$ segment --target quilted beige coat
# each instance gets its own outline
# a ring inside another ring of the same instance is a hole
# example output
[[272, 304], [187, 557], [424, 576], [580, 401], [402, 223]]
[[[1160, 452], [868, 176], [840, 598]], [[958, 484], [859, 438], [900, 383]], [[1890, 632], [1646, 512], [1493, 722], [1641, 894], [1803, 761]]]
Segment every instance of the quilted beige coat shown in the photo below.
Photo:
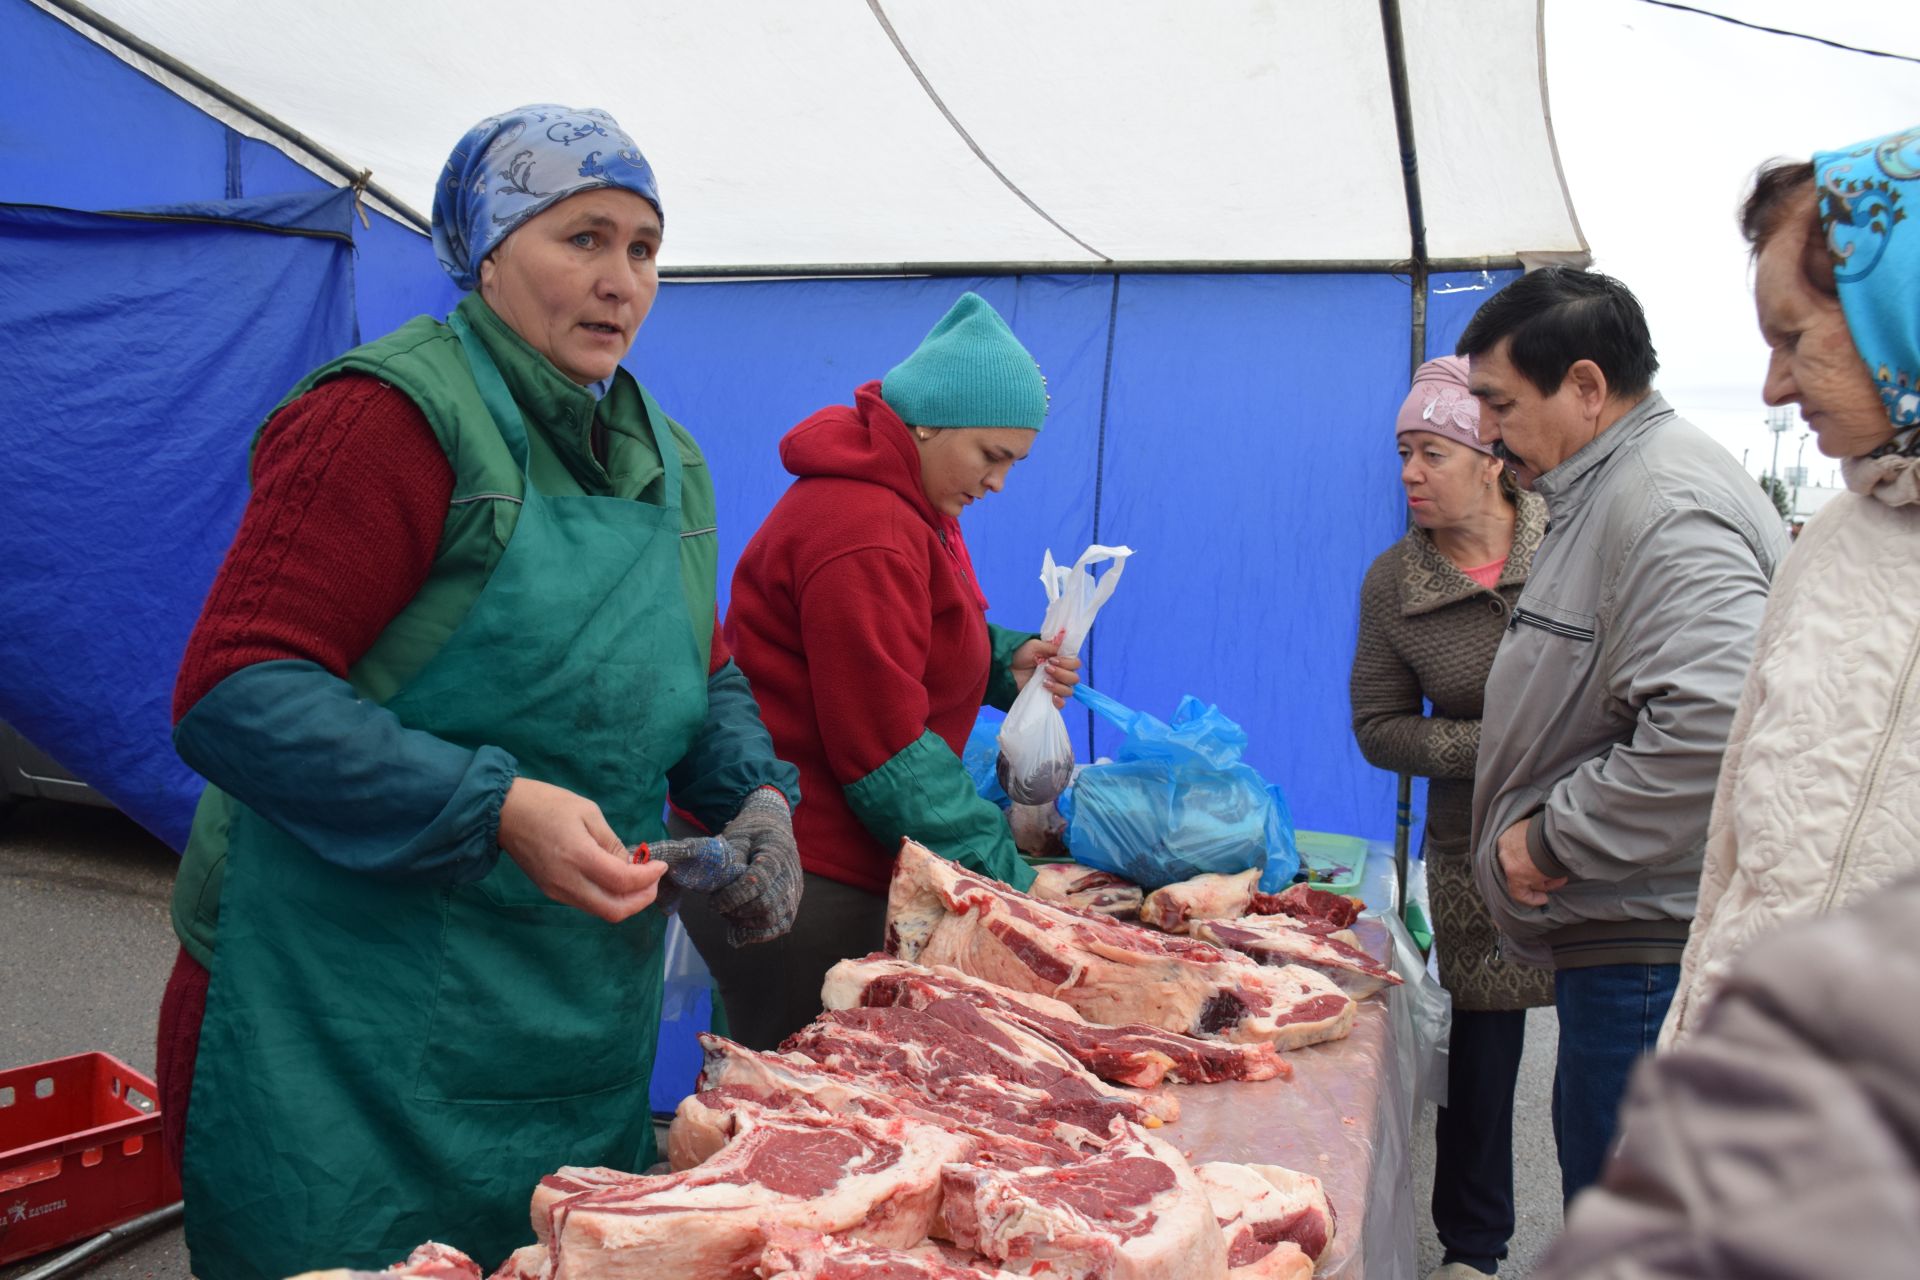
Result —
[[1787, 920], [1820, 915], [1877, 894], [1892, 882], [1920, 871], [1920, 458], [1849, 459], [1844, 465], [1848, 489], [1807, 524], [1775, 583], [1723, 762], [1708, 833], [1698, 911], [1683, 959], [1680, 986], [1662, 1032], [1663, 1049], [1684, 1040], [1743, 952]]

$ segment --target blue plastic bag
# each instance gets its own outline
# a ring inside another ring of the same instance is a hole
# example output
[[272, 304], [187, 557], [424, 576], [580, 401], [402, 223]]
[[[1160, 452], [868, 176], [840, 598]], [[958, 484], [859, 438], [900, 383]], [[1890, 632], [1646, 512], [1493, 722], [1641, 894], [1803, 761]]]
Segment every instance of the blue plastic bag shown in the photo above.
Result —
[[1205, 873], [1230, 874], [1261, 867], [1260, 890], [1277, 893], [1292, 881], [1299, 865], [1290, 810], [1281, 791], [1240, 760], [1248, 739], [1240, 726], [1213, 706], [1185, 696], [1169, 723], [1129, 709], [1082, 683], [1073, 694], [1127, 734], [1112, 763], [1086, 766], [1059, 805], [1068, 822], [1067, 844], [1076, 861], [1123, 877], [1151, 890]]
[[984, 708], [964, 746], [962, 762], [980, 795], [1005, 810], [1010, 807], [1012, 801], [997, 779], [997, 764], [1000, 750], [997, 738], [1003, 718], [997, 713], [989, 714]]

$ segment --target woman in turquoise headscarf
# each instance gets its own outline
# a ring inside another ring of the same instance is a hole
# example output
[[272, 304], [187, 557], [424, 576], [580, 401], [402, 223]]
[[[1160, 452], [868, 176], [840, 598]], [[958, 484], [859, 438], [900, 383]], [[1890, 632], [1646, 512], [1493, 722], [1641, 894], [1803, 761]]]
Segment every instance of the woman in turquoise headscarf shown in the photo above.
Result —
[[[716, 637], [714, 496], [704, 460], [693, 440], [620, 365], [657, 292], [663, 206], [646, 160], [607, 114], [534, 105], [483, 121], [454, 150], [435, 196], [433, 240], [443, 266], [468, 294], [444, 323], [424, 316], [310, 374], [258, 435], [250, 503], [185, 656], [176, 695], [176, 747], [208, 781], [173, 898], [182, 949], [161, 1013], [161, 1076], [170, 1145], [184, 1140], [187, 1245], [200, 1280], [276, 1279], [317, 1266], [378, 1267], [433, 1236], [492, 1264], [527, 1239], [527, 1201], [537, 1180], [563, 1163], [643, 1169], [655, 1158], [647, 1097], [661, 996], [662, 872], [705, 888], [741, 943], [777, 937], [792, 923], [800, 882], [790, 820], [797, 774], [776, 759], [744, 679]], [[628, 849], [659, 838], [669, 788], [677, 804], [726, 837], [738, 860], [718, 881], [697, 881], [673, 843], [642, 863]]]
[[1877, 894], [1920, 867], [1914, 824], [1920, 803], [1920, 408], [1920, 127], [1761, 171], [1742, 221], [1756, 257], [1755, 298], [1761, 332], [1772, 350], [1763, 394], [1770, 405], [1797, 404], [1822, 453], [1839, 460], [1847, 488], [1808, 522], [1776, 579], [1726, 753], [1708, 835], [1698, 908], [1661, 1044], [1668, 1048], [1692, 1034], [1720, 987], [1758, 938], [1791, 919], [1833, 911]]

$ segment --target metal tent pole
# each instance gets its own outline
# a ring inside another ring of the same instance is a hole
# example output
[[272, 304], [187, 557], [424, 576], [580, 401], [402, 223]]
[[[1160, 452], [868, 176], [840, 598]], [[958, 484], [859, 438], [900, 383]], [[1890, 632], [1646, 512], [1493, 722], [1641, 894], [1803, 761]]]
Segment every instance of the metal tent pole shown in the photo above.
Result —
[[[1381, 20], [1401, 161], [1411, 243], [1411, 272], [1410, 377], [1426, 359], [1427, 295], [1430, 268], [1409, 88], [1399, 0], [1380, 0]], [[1398, 776], [1394, 847], [1396, 897], [1395, 908], [1404, 920], [1409, 852], [1412, 776], [1403, 772]]]

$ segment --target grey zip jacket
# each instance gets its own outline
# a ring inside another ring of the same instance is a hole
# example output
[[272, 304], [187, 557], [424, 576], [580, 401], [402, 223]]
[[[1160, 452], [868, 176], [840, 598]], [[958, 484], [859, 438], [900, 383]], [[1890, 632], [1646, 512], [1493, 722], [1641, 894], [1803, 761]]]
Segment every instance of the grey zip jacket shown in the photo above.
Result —
[[[1716, 442], [1675, 414], [1659, 393], [1653, 393], [1533, 486], [1547, 503], [1549, 525], [1488, 677], [1473, 804], [1473, 873], [1512, 959], [1564, 968], [1617, 963], [1678, 963], [1695, 905], [1716, 778], [1774, 571], [1789, 545], [1780, 518], [1759, 486]], [[1522, 907], [1509, 896], [1495, 847], [1502, 831], [1538, 813], [1531, 843], [1536, 866], [1570, 880], [1541, 907]]]

